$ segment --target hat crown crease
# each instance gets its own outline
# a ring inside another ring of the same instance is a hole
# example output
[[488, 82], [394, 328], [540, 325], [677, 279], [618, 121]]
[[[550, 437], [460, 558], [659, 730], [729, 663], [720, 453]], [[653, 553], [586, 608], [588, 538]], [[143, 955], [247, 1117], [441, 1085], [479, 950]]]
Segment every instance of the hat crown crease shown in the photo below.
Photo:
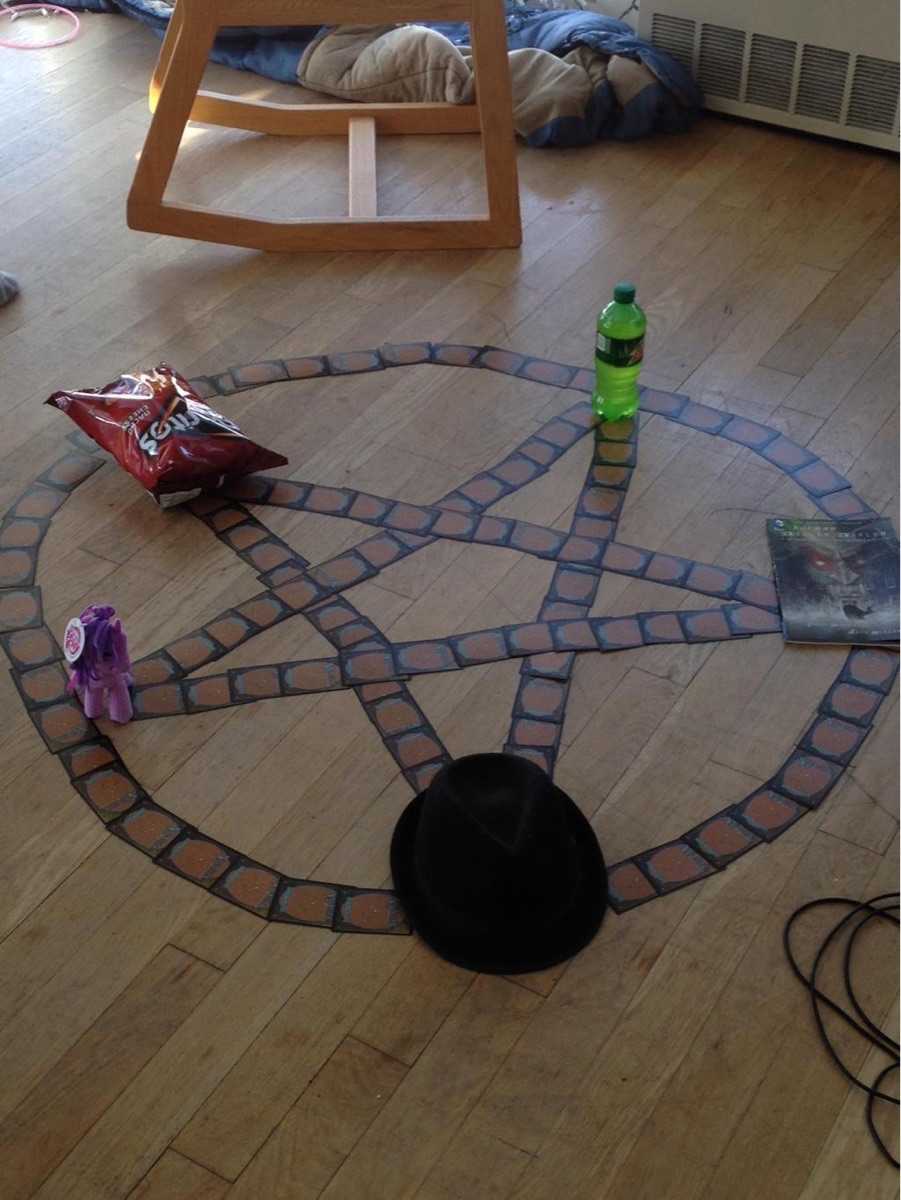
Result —
[[522, 851], [529, 824], [527, 820], [530, 804], [510, 794], [507, 789], [478, 797], [475, 803], [471, 800], [463, 802], [460, 806], [471, 822], [498, 847], [512, 858]]

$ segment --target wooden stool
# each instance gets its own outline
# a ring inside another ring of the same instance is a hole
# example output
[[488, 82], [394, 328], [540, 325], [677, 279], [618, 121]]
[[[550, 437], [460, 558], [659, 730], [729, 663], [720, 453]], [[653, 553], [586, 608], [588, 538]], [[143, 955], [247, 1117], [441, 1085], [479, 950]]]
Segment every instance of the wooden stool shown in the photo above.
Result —
[[[127, 222], [134, 229], [265, 250], [409, 250], [514, 247], [522, 242], [512, 109], [503, 0], [177, 0], [150, 88], [151, 123], [128, 198]], [[467, 21], [471, 28], [477, 102], [471, 106], [442, 103], [289, 105], [240, 99], [223, 94], [198, 90], [217, 29], [221, 26], [349, 25], [402, 23], [428, 19]], [[192, 205], [165, 203], [163, 198], [187, 120], [268, 134], [313, 135], [347, 134], [349, 154], [349, 215], [344, 218], [282, 221], [251, 218]], [[385, 217], [377, 216], [375, 134], [467, 133], [481, 131], [488, 206], [488, 214], [468, 217], [456, 215]]]

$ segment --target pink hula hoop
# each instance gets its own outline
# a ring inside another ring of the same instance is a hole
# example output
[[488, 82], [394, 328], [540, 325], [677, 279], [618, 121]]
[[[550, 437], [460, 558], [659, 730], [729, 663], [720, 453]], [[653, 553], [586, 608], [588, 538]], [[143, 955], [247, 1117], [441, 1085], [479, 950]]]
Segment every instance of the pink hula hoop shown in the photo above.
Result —
[[72, 24], [70, 31], [60, 37], [45, 41], [37, 42], [19, 41], [0, 38], [0, 47], [22, 50], [41, 49], [57, 46], [67, 43], [74, 39], [78, 33], [80, 26], [80, 21], [76, 14], [67, 9], [51, 4], [28, 3], [16, 5], [8, 9], [0, 10], [0, 15], [4, 12], [9, 13], [12, 21], [12, 14], [28, 11], [44, 11], [50, 14], [65, 16]]

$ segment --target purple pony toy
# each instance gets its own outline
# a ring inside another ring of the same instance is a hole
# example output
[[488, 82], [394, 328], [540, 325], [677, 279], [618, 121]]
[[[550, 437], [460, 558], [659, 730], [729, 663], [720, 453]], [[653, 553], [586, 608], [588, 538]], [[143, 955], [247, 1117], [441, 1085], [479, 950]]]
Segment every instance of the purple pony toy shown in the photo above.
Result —
[[119, 619], [115, 619], [115, 610], [112, 606], [91, 605], [67, 625], [64, 638], [64, 653], [72, 669], [67, 691], [77, 694], [87, 717], [91, 719], [107, 715], [112, 722], [125, 723], [132, 718], [133, 710], [129, 687], [132, 681], [126, 636]]

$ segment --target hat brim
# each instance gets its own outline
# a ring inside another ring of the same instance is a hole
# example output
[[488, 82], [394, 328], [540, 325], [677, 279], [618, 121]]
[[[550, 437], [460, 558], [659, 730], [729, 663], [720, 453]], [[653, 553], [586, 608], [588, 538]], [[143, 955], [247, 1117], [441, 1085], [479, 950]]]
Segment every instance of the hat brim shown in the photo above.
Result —
[[421, 792], [405, 809], [396, 825], [391, 842], [390, 857], [394, 888], [415, 931], [441, 958], [473, 971], [503, 975], [528, 973], [543, 970], [571, 958], [593, 939], [599, 928], [607, 907], [607, 877], [605, 864], [594, 830], [570, 797], [554, 788], [565, 803], [568, 825], [577, 849], [580, 871], [580, 882], [567, 909], [551, 922], [529, 925], [511, 934], [510, 928], [492, 927], [489, 914], [482, 926], [463, 936], [450, 930], [440, 908], [421, 890], [414, 867], [414, 843], [425, 794]]

